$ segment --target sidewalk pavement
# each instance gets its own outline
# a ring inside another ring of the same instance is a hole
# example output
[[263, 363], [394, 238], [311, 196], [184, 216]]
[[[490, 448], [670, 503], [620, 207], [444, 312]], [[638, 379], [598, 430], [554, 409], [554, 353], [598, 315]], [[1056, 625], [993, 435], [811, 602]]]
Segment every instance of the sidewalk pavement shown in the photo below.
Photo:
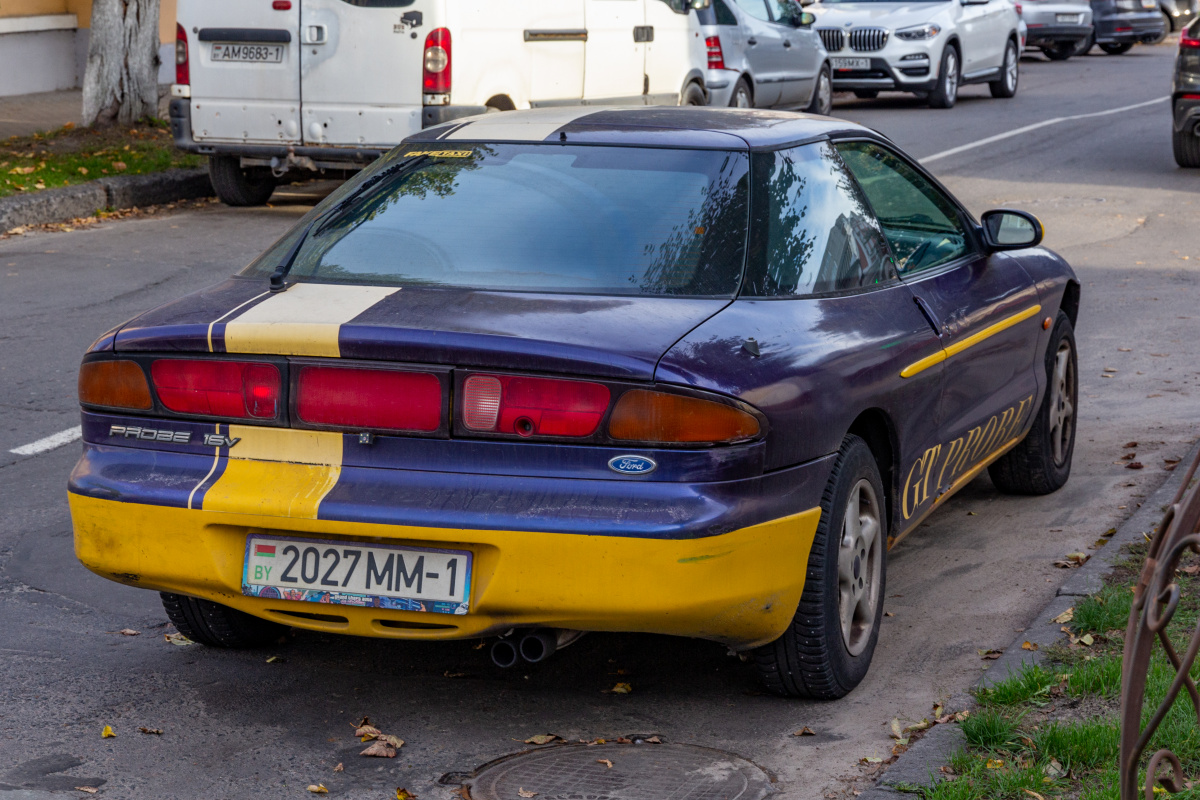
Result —
[[82, 92], [79, 88], [59, 91], [0, 97], [0, 139], [6, 139], [12, 136], [24, 136], [61, 127], [69, 122], [81, 124]]

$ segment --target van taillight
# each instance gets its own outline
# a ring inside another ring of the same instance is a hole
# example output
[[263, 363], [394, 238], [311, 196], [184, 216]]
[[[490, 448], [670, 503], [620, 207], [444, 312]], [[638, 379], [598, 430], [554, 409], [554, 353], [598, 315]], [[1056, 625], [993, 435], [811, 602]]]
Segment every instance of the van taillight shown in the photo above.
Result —
[[437, 28], [426, 36], [423, 61], [423, 92], [429, 94], [443, 94], [451, 92], [451, 38], [449, 30], [445, 28]]
[[175, 52], [175, 83], [181, 85], [190, 85], [190, 74], [188, 45], [186, 32], [181, 24], [177, 24]]
[[595, 433], [608, 407], [611, 394], [607, 386], [592, 382], [503, 375], [471, 375], [463, 383], [463, 424], [470, 430], [523, 436], [551, 436], [584, 437]]
[[303, 366], [300, 372], [298, 383], [297, 415], [306, 424], [358, 429], [432, 432], [441, 428], [442, 412], [442, 385], [436, 374], [375, 369], [311, 366]]
[[1180, 49], [1191, 49], [1200, 48], [1200, 34], [1196, 37], [1189, 36], [1186, 32], [1181, 34], [1180, 43]]
[[720, 40], [718, 36], [709, 36], [705, 40], [707, 51], [708, 69], [725, 69], [722, 49]]
[[281, 380], [279, 371], [273, 364], [227, 361], [176, 359], [159, 359], [151, 364], [151, 378], [160, 401], [169, 410], [178, 413], [237, 418], [273, 419], [278, 416], [281, 394]]

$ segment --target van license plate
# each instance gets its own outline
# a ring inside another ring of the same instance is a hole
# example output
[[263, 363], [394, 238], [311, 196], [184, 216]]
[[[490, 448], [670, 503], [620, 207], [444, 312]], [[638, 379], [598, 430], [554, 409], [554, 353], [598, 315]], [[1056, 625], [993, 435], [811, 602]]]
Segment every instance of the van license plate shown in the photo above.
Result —
[[232, 43], [213, 43], [211, 50], [212, 61], [263, 63], [282, 63], [284, 45]]
[[831, 59], [832, 68], [840, 70], [869, 70], [871, 66], [870, 58], [854, 58], [836, 57]]
[[241, 593], [254, 597], [463, 615], [468, 611], [472, 570], [472, 552], [465, 551], [379, 545], [364, 545], [353, 542], [252, 535], [247, 539]]
[[1077, 14], [1056, 14], [1056, 22], [1060, 23], [1077, 24], [1081, 23], [1081, 15]]

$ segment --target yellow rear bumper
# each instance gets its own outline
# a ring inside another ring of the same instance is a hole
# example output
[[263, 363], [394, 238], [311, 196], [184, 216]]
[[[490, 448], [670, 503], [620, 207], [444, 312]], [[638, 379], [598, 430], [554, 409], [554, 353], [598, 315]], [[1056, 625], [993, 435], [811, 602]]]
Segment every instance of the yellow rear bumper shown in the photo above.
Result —
[[[76, 554], [84, 565], [101, 576], [132, 586], [205, 598], [254, 615], [297, 627], [367, 636], [418, 639], [466, 638], [498, 633], [513, 627], [550, 627], [597, 631], [649, 632], [707, 638], [745, 649], [777, 639], [791, 621], [803, 589], [806, 565], [820, 515], [819, 508], [718, 536], [681, 540], [529, 532], [394, 526], [226, 513], [117, 502], [70, 494]], [[469, 614], [463, 616], [255, 598], [240, 593], [246, 537], [253, 532], [472, 550], [475, 559]]]

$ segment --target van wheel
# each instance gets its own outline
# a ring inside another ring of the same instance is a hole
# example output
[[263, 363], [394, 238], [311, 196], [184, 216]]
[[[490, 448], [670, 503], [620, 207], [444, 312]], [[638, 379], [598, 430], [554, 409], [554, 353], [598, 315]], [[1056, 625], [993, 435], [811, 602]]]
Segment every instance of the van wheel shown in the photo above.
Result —
[[1100, 47], [1102, 51], [1109, 55], [1120, 55], [1125, 53], [1132, 49], [1133, 45], [1132, 43], [1101, 43]]
[[832, 114], [833, 93], [830, 67], [826, 63], [818, 75], [817, 80], [810, 103], [805, 109], [806, 113], [828, 116]]
[[277, 184], [277, 180], [268, 167], [241, 168], [238, 156], [209, 156], [209, 174], [214, 190], [221, 201], [230, 206], [255, 206], [265, 204], [270, 198]]
[[1077, 359], [1073, 326], [1065, 313], [1059, 310], [1057, 322], [1052, 331], [1045, 361], [1048, 380], [1046, 393], [1031, 429], [1024, 439], [989, 467], [989, 474], [995, 487], [1006, 494], [1041, 495], [1052, 493], [1067, 483], [1070, 473], [1075, 438], [1078, 401]]
[[1200, 130], [1193, 128], [1186, 128], [1181, 131], [1173, 131], [1173, 151], [1176, 162], [1181, 168], [1200, 168]]
[[1065, 61], [1077, 54], [1080, 44], [1075, 41], [1060, 41], [1044, 46], [1042, 49], [1043, 54], [1049, 59], [1053, 61]]
[[287, 631], [286, 627], [210, 601], [168, 593], [160, 593], [161, 600], [168, 617], [181, 634], [198, 643], [214, 647], [231, 648], [250, 648], [268, 645], [279, 639]]
[[[1006, 44], [1000, 79], [989, 83], [990, 94], [994, 98], [1013, 98], [1017, 92], [1019, 81], [1019, 59], [1016, 41], [1010, 39]], [[1071, 43], [1069, 51], [1073, 51], [1075, 43]]]
[[680, 106], [704, 106], [709, 103], [702, 88], [695, 83], [689, 83], [680, 96]]
[[821, 516], [808, 561], [803, 592], [792, 623], [780, 638], [753, 651], [752, 656], [760, 680], [767, 689], [780, 695], [818, 699], [838, 699], [849, 693], [866, 676], [879, 635], [884, 596], [887, 526], [886, 499], [876, 460], [864, 440], [854, 435], [845, 436], [821, 501]]
[[740, 108], [754, 108], [754, 103], [752, 93], [748, 82], [744, 76], [738, 80], [731, 96], [730, 106]]
[[947, 109], [952, 108], [956, 103], [959, 81], [959, 62], [957, 50], [952, 45], [948, 45], [944, 48], [941, 60], [937, 85], [928, 95], [928, 103], [931, 108]]

